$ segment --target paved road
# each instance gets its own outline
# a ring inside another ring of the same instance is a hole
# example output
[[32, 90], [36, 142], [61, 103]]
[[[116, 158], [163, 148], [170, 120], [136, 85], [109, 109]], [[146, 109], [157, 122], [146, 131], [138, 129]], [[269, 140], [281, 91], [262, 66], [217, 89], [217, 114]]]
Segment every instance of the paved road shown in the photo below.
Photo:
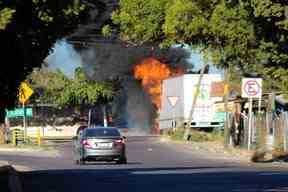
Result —
[[270, 168], [258, 167], [239, 164], [234, 159], [216, 160], [212, 157], [205, 157], [197, 152], [190, 151], [188, 145], [177, 144], [173, 144], [169, 142], [164, 142], [154, 137], [130, 137], [127, 143], [128, 165], [116, 165], [113, 163], [92, 163], [88, 165], [79, 166], [74, 164], [72, 160], [71, 147], [71, 142], [57, 143], [58, 148], [61, 152], [60, 156], [47, 155], [39, 153], [35, 154], [24, 153], [15, 155], [15, 154], [2, 153], [1, 160], [8, 160], [12, 163], [30, 166], [33, 171], [26, 172], [21, 175], [24, 181], [24, 188], [26, 192], [89, 192], [104, 191], [108, 192], [113, 191], [150, 192], [154, 191], [161, 192], [172, 192], [191, 191], [208, 192], [212, 191], [227, 192], [255, 192], [264, 191], [262, 192], [288, 191], [288, 169], [274, 167]]

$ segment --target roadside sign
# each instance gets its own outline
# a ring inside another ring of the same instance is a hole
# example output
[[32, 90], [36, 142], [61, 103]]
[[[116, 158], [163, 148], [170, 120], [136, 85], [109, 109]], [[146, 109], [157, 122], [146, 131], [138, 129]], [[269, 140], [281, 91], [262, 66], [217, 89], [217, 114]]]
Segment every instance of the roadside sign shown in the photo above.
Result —
[[33, 93], [33, 90], [29, 87], [27, 83], [23, 82], [22, 82], [19, 88], [19, 92], [18, 97], [19, 101], [23, 104], [26, 102]]
[[245, 98], [261, 98], [262, 94], [262, 78], [243, 78], [242, 81], [242, 97]]
[[[224, 102], [220, 103], [214, 103], [214, 111], [217, 112], [225, 112], [225, 106]], [[227, 102], [227, 108], [228, 112], [232, 112], [235, 111], [235, 106], [234, 102]]]
[[229, 87], [227, 83], [225, 84], [224, 85], [224, 91], [223, 92], [224, 96], [228, 94], [229, 92]]
[[[24, 115], [24, 108], [16, 108], [13, 110], [7, 110], [6, 108], [6, 117], [11, 118], [19, 117], [23, 117]], [[25, 108], [26, 112], [26, 116], [31, 117], [32, 117], [32, 108]]]
[[177, 103], [179, 99], [179, 97], [177, 96], [167, 96], [169, 102], [172, 107], [174, 107]]
[[249, 113], [248, 120], [248, 150], [250, 150], [252, 141], [251, 139], [251, 135], [253, 131], [252, 120], [252, 115], [253, 111], [252, 106], [253, 102], [253, 98], [257, 98], [260, 100], [261, 100], [262, 92], [262, 78], [243, 78], [242, 81], [242, 97], [250, 99], [249, 100], [249, 104], [248, 115]]
[[222, 81], [218, 81], [220, 82], [213, 82], [211, 83], [211, 87], [210, 96], [213, 97], [223, 97], [225, 90], [225, 83]]

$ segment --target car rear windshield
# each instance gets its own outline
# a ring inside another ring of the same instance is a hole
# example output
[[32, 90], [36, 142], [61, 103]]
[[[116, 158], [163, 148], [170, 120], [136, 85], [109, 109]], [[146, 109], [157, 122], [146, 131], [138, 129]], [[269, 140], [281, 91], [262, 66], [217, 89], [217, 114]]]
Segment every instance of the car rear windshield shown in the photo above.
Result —
[[97, 137], [106, 136], [104, 137], [108, 136], [106, 137], [113, 136], [120, 136], [120, 132], [116, 129], [107, 129], [103, 128], [105, 129], [87, 129], [85, 133], [85, 136], [92, 137]]

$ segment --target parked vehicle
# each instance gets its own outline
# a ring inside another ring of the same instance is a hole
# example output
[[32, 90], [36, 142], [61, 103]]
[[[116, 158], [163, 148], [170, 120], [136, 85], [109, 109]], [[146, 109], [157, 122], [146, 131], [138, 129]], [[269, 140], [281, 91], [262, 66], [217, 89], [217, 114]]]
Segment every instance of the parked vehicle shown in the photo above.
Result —
[[126, 164], [127, 162], [125, 141], [125, 137], [121, 135], [121, 134], [117, 128], [109, 127], [89, 127], [82, 130], [84, 131], [79, 131], [77, 136], [73, 138], [73, 147], [74, 159], [76, 162], [76, 164], [85, 164], [86, 161], [116, 161], [117, 164]]
[[[186, 126], [189, 119], [191, 109], [198, 82], [201, 74], [185, 74], [180, 76], [175, 77], [164, 80], [162, 85], [161, 106], [160, 112], [159, 123], [160, 129], [173, 128]], [[208, 128], [223, 127], [224, 121], [223, 117], [224, 117], [223, 113], [218, 113], [216, 109], [214, 104], [218, 101], [222, 101], [222, 96], [214, 96], [211, 91], [212, 83], [215, 82], [222, 82], [222, 78], [220, 74], [204, 74], [203, 78], [201, 82], [191, 123], [190, 127], [201, 128]], [[169, 97], [173, 97], [174, 106], [173, 107], [170, 100], [169, 102]]]

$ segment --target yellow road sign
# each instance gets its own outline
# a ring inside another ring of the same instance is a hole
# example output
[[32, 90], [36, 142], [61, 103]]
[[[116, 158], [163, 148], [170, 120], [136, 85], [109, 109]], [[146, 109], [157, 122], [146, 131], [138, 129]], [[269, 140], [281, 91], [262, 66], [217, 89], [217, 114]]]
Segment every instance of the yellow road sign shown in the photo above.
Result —
[[18, 96], [19, 100], [22, 104], [26, 102], [33, 93], [34, 91], [29, 87], [27, 83], [23, 82], [22, 82], [19, 89], [19, 93]]

